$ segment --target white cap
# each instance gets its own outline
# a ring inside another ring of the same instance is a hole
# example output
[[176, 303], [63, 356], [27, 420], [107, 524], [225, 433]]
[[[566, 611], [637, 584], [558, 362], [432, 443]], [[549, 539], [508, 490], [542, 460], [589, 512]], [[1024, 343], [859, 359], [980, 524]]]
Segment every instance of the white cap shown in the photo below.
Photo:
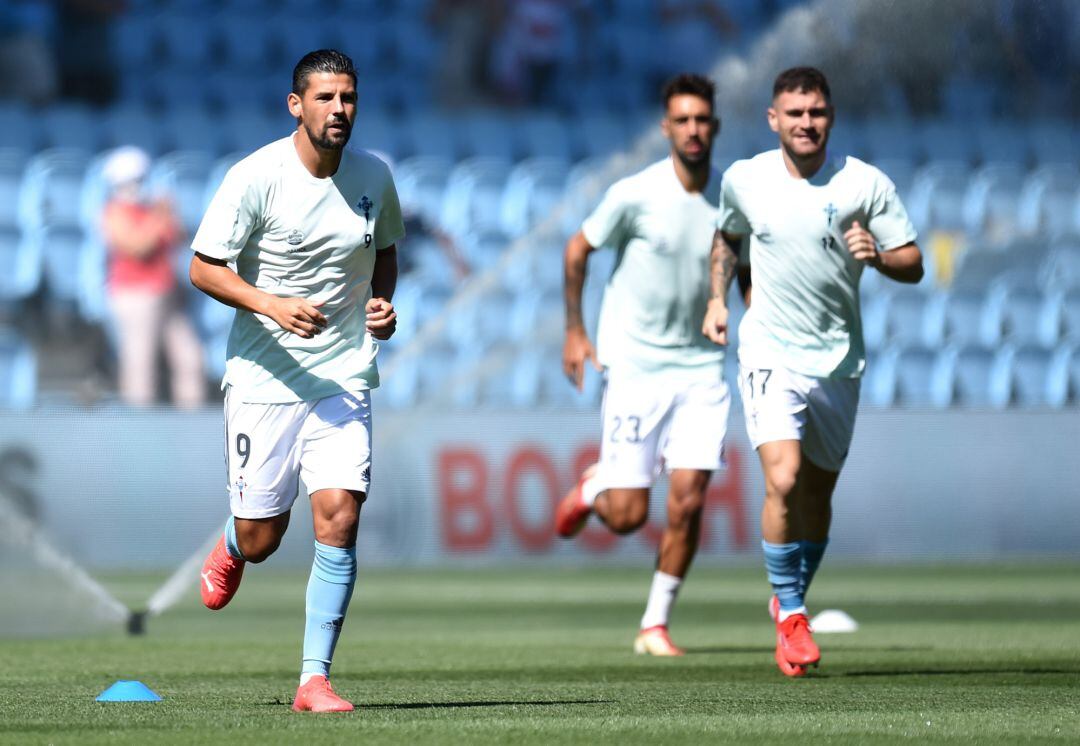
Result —
[[110, 187], [114, 188], [143, 180], [150, 170], [151, 160], [148, 154], [140, 148], [133, 146], [123, 146], [113, 151], [107, 158], [102, 168], [103, 177]]

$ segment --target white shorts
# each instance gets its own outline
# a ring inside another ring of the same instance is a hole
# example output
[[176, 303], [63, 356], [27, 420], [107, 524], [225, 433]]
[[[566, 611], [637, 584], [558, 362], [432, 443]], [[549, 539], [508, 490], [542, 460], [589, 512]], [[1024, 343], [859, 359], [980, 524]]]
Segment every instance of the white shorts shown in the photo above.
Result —
[[803, 375], [783, 368], [755, 369], [740, 365], [739, 384], [749, 439], [755, 450], [763, 443], [785, 440], [799, 440], [806, 458], [824, 470], [838, 472], [844, 464], [852, 438], [860, 392], [860, 378], [817, 378]]
[[729, 389], [717, 370], [716, 381], [686, 383], [666, 380], [663, 376], [627, 376], [609, 375], [605, 385], [602, 414], [603, 428], [598, 476], [605, 488], [638, 488], [651, 486], [665, 465], [669, 472], [678, 469], [713, 471], [724, 466], [723, 448], [730, 405]]
[[231, 511], [235, 517], [250, 519], [273, 517], [289, 511], [298, 494], [300, 478], [310, 493], [323, 489], [336, 488], [367, 493], [369, 486], [371, 459], [371, 416], [369, 392], [344, 393], [308, 402], [265, 404], [241, 402], [227, 391], [225, 401], [226, 433], [226, 458]]

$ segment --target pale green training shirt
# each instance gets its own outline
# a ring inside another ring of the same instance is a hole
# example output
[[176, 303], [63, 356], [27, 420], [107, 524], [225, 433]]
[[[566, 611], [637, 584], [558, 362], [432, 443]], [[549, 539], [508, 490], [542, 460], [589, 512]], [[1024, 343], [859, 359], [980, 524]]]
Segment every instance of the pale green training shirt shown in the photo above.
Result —
[[329, 319], [326, 329], [309, 340], [284, 330], [268, 317], [238, 309], [228, 338], [226, 370], [222, 384], [243, 401], [257, 403], [311, 401], [338, 393], [360, 391], [376, 387], [379, 381], [376, 360], [378, 346], [366, 329], [365, 303], [372, 297], [370, 285], [376, 252], [396, 243], [405, 233], [395, 185], [386, 163], [367, 153], [345, 150], [337, 173], [326, 179], [316, 178], [301, 164], [291, 135], [267, 145], [233, 166], [215, 195], [191, 244], [194, 252], [235, 263], [237, 274], [255, 287], [281, 297], [299, 297], [323, 303], [318, 309]]
[[842, 235], [857, 221], [871, 232], [883, 251], [911, 243], [918, 237], [892, 182], [879, 169], [850, 156], [830, 157], [820, 171], [810, 179], [793, 178], [786, 168], [779, 148], [733, 164], [724, 174], [717, 227], [728, 234], [750, 235], [750, 261], [753, 289], [752, 302], [739, 327], [739, 362], [749, 368], [783, 367], [811, 377], [860, 377], [865, 361], [858, 286], [864, 264], [851, 258]]
[[605, 288], [598, 329], [597, 352], [601, 364], [614, 371], [645, 373], [678, 371], [718, 376], [725, 351], [704, 336], [701, 330], [709, 294], [709, 261], [720, 189], [720, 174], [714, 170], [703, 193], [688, 193], [678, 179], [672, 159], [667, 158], [613, 184], [595, 210], [582, 224], [582, 233], [592, 247], [612, 247], [616, 252], [615, 266]]

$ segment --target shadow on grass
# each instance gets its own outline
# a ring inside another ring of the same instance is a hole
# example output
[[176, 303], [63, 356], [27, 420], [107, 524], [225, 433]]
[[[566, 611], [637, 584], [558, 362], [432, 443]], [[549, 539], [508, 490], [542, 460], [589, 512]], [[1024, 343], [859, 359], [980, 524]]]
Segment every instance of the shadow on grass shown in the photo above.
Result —
[[[687, 655], [702, 654], [774, 653], [775, 647], [755, 646], [713, 646], [711, 647], [693, 647], [685, 648]], [[829, 652], [924, 652], [934, 649], [929, 646], [844, 646], [829, 649]]]
[[832, 674], [833, 677], [885, 677], [908, 676], [974, 676], [990, 674], [1047, 675], [1080, 675], [1080, 669], [1039, 668], [1002, 667], [1000, 668], [942, 669], [892, 669], [851, 671], [838, 674]]

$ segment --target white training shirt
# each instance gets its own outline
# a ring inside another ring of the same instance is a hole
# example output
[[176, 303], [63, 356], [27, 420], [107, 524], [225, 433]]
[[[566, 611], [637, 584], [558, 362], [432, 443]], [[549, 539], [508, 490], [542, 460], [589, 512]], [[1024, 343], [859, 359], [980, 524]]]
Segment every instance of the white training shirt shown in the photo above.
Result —
[[718, 374], [725, 350], [705, 338], [701, 330], [710, 291], [709, 262], [720, 188], [720, 173], [714, 170], [703, 193], [688, 193], [676, 175], [674, 163], [669, 157], [615, 183], [581, 227], [585, 240], [593, 247], [610, 246], [617, 252], [615, 266], [605, 288], [600, 315], [597, 346], [599, 361], [611, 370], [635, 372], [708, 371]]
[[388, 166], [370, 153], [345, 150], [338, 171], [330, 178], [316, 178], [302, 165], [291, 135], [267, 145], [233, 166], [215, 195], [192, 242], [192, 249], [207, 256], [235, 263], [237, 274], [251, 285], [280, 297], [301, 297], [317, 303], [329, 322], [322, 332], [309, 340], [284, 330], [269, 317], [238, 309], [228, 338], [226, 370], [222, 386], [230, 386], [241, 401], [259, 403], [311, 401], [338, 393], [366, 390], [378, 386], [377, 345], [366, 329], [365, 303], [372, 297], [370, 285], [376, 253], [403, 238], [404, 228], [397, 194]]
[[811, 377], [858, 377], [864, 368], [865, 354], [860, 313], [858, 287], [864, 264], [851, 258], [843, 235], [857, 219], [886, 251], [911, 243], [918, 237], [892, 182], [878, 169], [851, 156], [830, 157], [820, 171], [808, 180], [790, 176], [779, 148], [733, 164], [724, 174], [717, 228], [729, 234], [750, 235], [750, 261], [753, 291], [751, 304], [739, 327], [739, 361], [747, 368], [783, 367]]

